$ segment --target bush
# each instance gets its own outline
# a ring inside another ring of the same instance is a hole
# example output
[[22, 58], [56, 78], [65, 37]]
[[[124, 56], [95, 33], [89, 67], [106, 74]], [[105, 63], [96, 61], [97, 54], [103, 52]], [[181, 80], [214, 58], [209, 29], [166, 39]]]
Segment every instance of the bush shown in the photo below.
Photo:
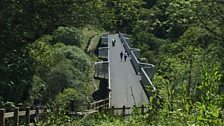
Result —
[[44, 78], [44, 80], [46, 83], [46, 91], [47, 95], [51, 98], [55, 98], [56, 95], [61, 92], [66, 88], [71, 87], [85, 91], [84, 87], [85, 88], [88, 82], [89, 78], [89, 69], [91, 64], [89, 60], [89, 58], [80, 48], [73, 46], [66, 46], [63, 44], [59, 44], [59, 43], [54, 46], [54, 52], [53, 59], [56, 61], [53, 66], [51, 66], [49, 71]]
[[141, 44], [139, 45], [137, 46], [141, 47], [142, 45], [143, 44], [144, 44], [148, 45], [150, 50], [157, 50], [164, 41], [165, 40], [160, 39], [156, 37], [152, 34], [148, 33], [144, 31], [141, 32], [140, 31], [137, 35], [136, 33], [136, 38], [134, 40], [137, 44]]
[[77, 69], [80, 71], [85, 72], [83, 73], [88, 73], [89, 67], [90, 69], [91, 61], [90, 62], [89, 58], [84, 52], [84, 51], [79, 48], [72, 46], [66, 46], [68, 47], [60, 48], [59, 50], [62, 54], [63, 52], [64, 57], [70, 61], [71, 61], [72, 65]]
[[74, 27], [59, 27], [54, 31], [53, 36], [53, 44], [58, 43], [56, 42], [61, 42], [65, 44], [66, 45], [71, 45], [81, 47], [82, 42], [83, 38], [83, 36], [82, 32], [78, 29]]
[[[53, 46], [49, 44], [47, 44], [51, 41], [50, 37], [46, 36], [42, 37], [35, 42], [31, 44], [29, 48], [30, 54], [30, 56], [34, 59], [35, 63], [35, 69], [36, 73], [33, 77], [32, 84], [32, 88], [30, 92], [31, 94], [31, 99], [35, 99], [39, 97], [43, 97], [43, 101], [45, 102], [49, 100], [50, 97], [50, 99], [54, 99], [57, 94], [61, 92], [66, 88], [70, 87], [77, 88], [81, 89], [86, 87], [89, 76], [89, 69], [91, 64], [89, 58], [84, 52], [84, 51], [77, 47], [73, 46], [67, 46], [62, 43], [58, 43]], [[46, 40], [45, 38], [50, 38]]]
[[48, 74], [46, 79], [47, 87], [47, 93], [49, 97], [53, 97], [57, 95], [58, 93], [62, 92], [65, 88], [73, 86], [76, 87], [78, 87], [79, 83], [78, 82], [74, 76], [74, 74], [73, 76], [74, 71], [78, 71], [69, 63], [70, 62], [64, 61], [62, 62], [61, 62], [55, 66], [51, 68], [51, 70]]

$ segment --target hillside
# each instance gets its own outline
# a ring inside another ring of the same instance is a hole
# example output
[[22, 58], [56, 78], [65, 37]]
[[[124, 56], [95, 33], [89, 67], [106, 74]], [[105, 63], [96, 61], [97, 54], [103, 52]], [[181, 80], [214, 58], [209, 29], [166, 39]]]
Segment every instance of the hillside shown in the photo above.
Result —
[[[224, 68], [224, 57], [223, 59], [224, 41], [224, 3], [219, 0], [122, 0], [73, 0], [53, 1], [43, 0], [37, 1], [33, 0], [29, 1], [25, 0], [2, 0], [0, 3], [0, 74], [0, 108], [6, 108], [8, 111], [22, 103], [23, 107], [30, 106], [34, 107], [38, 105], [47, 107], [46, 119], [38, 125], [97, 125], [101, 126], [108, 125], [134, 126], [143, 125], [223, 125], [224, 115], [224, 78], [223, 74]], [[149, 98], [149, 111], [145, 114], [141, 115], [136, 112], [128, 119], [121, 118], [103, 113], [90, 115], [86, 118], [69, 116], [67, 113], [67, 102], [71, 99], [75, 100], [77, 111], [81, 111], [85, 109], [84, 105], [94, 100], [92, 94], [98, 87], [99, 81], [93, 79], [94, 68], [93, 63], [98, 59], [93, 53], [99, 41], [100, 35], [105, 31], [112, 33], [124, 32], [130, 37], [130, 46], [141, 49], [139, 60], [146, 63], [150, 63], [156, 65], [156, 73], [152, 80], [158, 90], [155, 95]], [[158, 103], [158, 97], [162, 98], [162, 102]]]

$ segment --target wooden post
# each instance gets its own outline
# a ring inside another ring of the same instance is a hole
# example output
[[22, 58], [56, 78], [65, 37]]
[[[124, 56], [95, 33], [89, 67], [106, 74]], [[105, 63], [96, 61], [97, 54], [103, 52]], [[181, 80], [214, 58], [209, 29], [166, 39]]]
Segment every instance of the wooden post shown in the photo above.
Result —
[[111, 110], [111, 114], [114, 115], [114, 106], [112, 106]]
[[97, 109], [99, 105], [99, 103], [97, 102], [94, 107], [94, 109]]
[[0, 126], [5, 126], [5, 109], [0, 109]]
[[24, 125], [29, 126], [30, 120], [30, 108], [28, 107], [26, 107], [26, 109], [25, 122], [26, 124]]
[[39, 122], [39, 107], [38, 106], [34, 109], [36, 109], [36, 122]]
[[123, 106], [122, 113], [122, 114], [125, 118], [125, 106]]
[[106, 108], [106, 106], [107, 100], [104, 100], [103, 103], [103, 107]]
[[91, 107], [89, 106], [91, 106], [89, 101], [87, 104], [87, 108], [89, 111]]
[[73, 112], [75, 111], [75, 105], [74, 107], [75, 103], [75, 101], [76, 100], [72, 99], [70, 101], [70, 111]]
[[102, 112], [102, 107], [99, 107], [99, 112]]
[[108, 97], [107, 104], [107, 108], [109, 108], [110, 104], [109, 98]]
[[15, 107], [14, 112], [14, 126], [19, 126], [19, 107]]
[[141, 108], [141, 114], [144, 114], [144, 105], [142, 105]]

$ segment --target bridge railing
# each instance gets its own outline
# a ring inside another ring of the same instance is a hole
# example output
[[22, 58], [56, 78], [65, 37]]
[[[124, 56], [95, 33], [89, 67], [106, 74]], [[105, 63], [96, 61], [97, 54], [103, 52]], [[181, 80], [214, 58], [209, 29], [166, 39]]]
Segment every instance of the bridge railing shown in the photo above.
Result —
[[108, 33], [103, 33], [105, 34], [102, 34], [100, 42], [100, 47], [98, 49], [98, 57], [106, 59], [108, 61], [105, 61], [95, 62], [95, 77], [98, 78], [109, 79], [109, 46], [108, 42], [109, 44], [109, 40], [108, 36], [109, 37]]
[[139, 64], [140, 66], [140, 73], [142, 76], [142, 67], [143, 69], [146, 73], [146, 74], [149, 78], [153, 78], [153, 77], [155, 73], [155, 66], [153, 64], [143, 63], [140, 62]]
[[137, 74], [139, 74], [141, 68], [140, 67], [140, 63], [137, 58], [135, 54], [135, 52], [138, 50], [133, 50], [135, 51], [131, 51], [130, 55], [131, 53], [130, 57], [131, 55], [131, 62]]
[[146, 92], [148, 96], [154, 95], [153, 94], [156, 90], [156, 89], [152, 82], [150, 78], [145, 70], [147, 68], [141, 68], [141, 82], [145, 87], [149, 88], [150, 92]]
[[151, 81], [151, 77], [152, 79], [155, 71], [155, 66], [153, 64], [143, 63], [138, 60], [138, 59], [140, 56], [140, 49], [132, 48], [129, 46], [129, 42], [126, 42], [130, 40], [129, 39], [126, 35], [125, 37], [122, 33], [119, 33], [119, 38], [120, 36], [121, 42], [122, 42], [125, 49], [130, 55], [131, 59], [131, 62], [136, 72], [136, 74], [140, 74], [141, 76], [141, 82], [144, 87], [144, 88], [148, 86], [151, 87], [150, 90], [150, 92], [152, 92], [156, 91], [156, 89], [152, 82]]
[[124, 37], [120, 34], [119, 35], [120, 39], [121, 37], [121, 42], [122, 42], [125, 49], [128, 53], [129, 54], [131, 54], [131, 49], [129, 45], [126, 41], [127, 40], [124, 40], [128, 38]]
[[102, 33], [101, 40], [100, 44], [103, 45], [107, 45], [108, 43], [108, 41], [109, 37], [107, 36], [109, 36], [108, 33], [104, 33], [103, 35]]
[[[111, 89], [110, 78], [110, 67], [109, 63], [110, 65], [109, 50], [109, 34], [107, 33], [103, 33], [105, 34], [102, 34], [101, 38], [100, 47], [98, 49], [98, 57], [100, 57], [105, 59], [108, 61], [104, 61], [96, 62], [95, 65], [95, 77], [100, 78], [107, 79], [108, 81], [108, 89]], [[109, 92], [109, 96], [107, 97], [109, 97], [108, 102], [110, 108], [111, 96], [111, 92]]]
[[107, 99], [104, 99], [90, 103], [88, 107], [88, 109], [97, 109], [104, 108], [104, 109], [109, 107], [109, 98], [105, 98]]
[[98, 57], [103, 58], [104, 58], [108, 59], [108, 55], [109, 49], [108, 47], [101, 47], [99, 48], [98, 49]]
[[109, 73], [108, 69], [109, 65], [109, 61], [101, 61], [99, 62], [95, 62], [95, 77], [97, 78], [101, 78], [108, 79], [109, 77], [108, 71]]
[[108, 58], [109, 46], [108, 47], [109, 38], [107, 37], [109, 37], [108, 33], [103, 33], [105, 34], [102, 34], [100, 41], [100, 47], [98, 49], [98, 57], [103, 58]]

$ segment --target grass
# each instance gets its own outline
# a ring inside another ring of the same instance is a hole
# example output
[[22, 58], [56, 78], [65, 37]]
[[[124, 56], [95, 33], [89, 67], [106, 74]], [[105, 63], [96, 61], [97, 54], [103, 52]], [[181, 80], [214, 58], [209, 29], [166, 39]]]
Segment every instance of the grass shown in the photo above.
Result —
[[88, 52], [92, 51], [96, 49], [99, 41], [100, 39], [101, 34], [99, 35], [97, 35], [92, 38], [87, 49], [87, 53]]
[[[100, 35], [102, 34], [103, 30], [95, 27], [95, 26], [88, 25], [82, 28], [83, 36], [83, 42], [81, 46], [81, 49], [86, 50], [84, 51], [89, 52], [91, 50], [95, 50], [97, 46], [100, 39]], [[89, 55], [92, 63], [90, 73], [89, 77], [90, 75], [92, 78], [91, 84], [92, 83], [94, 87], [91, 86], [92, 91], [89, 92], [92, 92], [98, 89], [99, 85], [99, 80], [95, 80], [94, 77], [93, 79], [95, 71], [94, 62], [96, 62], [98, 58], [97, 57], [93, 55]]]
[[96, 40], [94, 36], [100, 35], [103, 31], [102, 29], [96, 28], [95, 26], [91, 26], [89, 25], [84, 27], [83, 26], [82, 30], [84, 37], [83, 44], [82, 42], [81, 48], [84, 50], [88, 47], [90, 39], [94, 37], [94, 38], [93, 41], [94, 39], [93, 43], [97, 44], [98, 42], [97, 38]]

